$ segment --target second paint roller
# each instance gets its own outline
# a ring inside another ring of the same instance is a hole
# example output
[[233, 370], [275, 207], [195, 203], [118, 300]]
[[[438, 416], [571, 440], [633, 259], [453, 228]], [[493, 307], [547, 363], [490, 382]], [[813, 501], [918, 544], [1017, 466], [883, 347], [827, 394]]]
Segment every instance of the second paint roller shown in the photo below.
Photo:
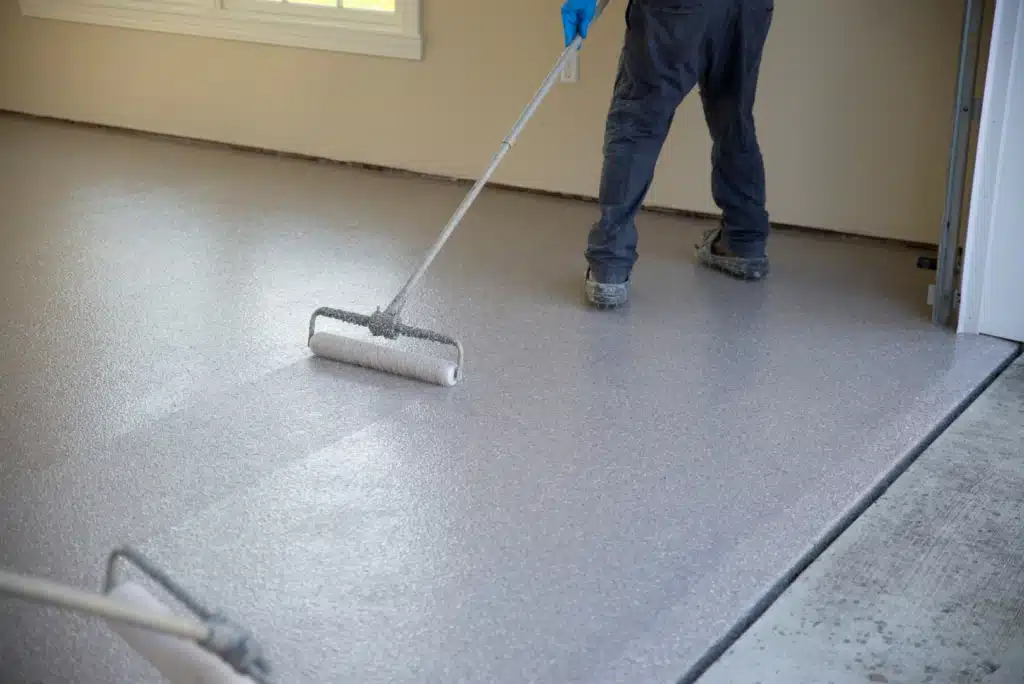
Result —
[[[193, 598], [137, 552], [131, 549], [120, 549], [110, 554], [103, 594], [97, 594], [68, 587], [51, 581], [0, 570], [0, 593], [23, 600], [91, 615], [104, 619], [123, 640], [146, 660], [171, 684], [271, 684], [270, 671], [258, 644], [245, 629], [201, 606]], [[130, 581], [117, 582], [114, 571], [118, 560], [128, 560], [192, 611], [195, 617], [185, 617], [177, 615], [139, 584]]]

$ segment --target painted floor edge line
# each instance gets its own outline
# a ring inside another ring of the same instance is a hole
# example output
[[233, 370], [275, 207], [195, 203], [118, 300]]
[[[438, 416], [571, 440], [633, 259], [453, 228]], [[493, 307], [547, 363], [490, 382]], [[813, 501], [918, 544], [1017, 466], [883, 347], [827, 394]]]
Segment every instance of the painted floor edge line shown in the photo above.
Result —
[[[452, 176], [353, 160], [346, 160], [244, 144], [175, 134], [85, 120], [81, 120], [0, 107], [0, 116], [58, 123], [109, 131], [140, 135], [154, 139], [265, 155], [365, 170], [397, 176], [470, 185], [476, 178]], [[926, 252], [931, 255], [937, 252], [938, 244], [920, 242], [863, 233], [838, 231], [805, 225], [771, 222], [772, 229], [814, 236], [827, 239], [896, 246]], [[597, 198], [593, 196], [490, 181], [487, 185], [490, 189], [596, 204]], [[644, 205], [641, 210], [654, 214], [673, 216], [694, 220], [721, 221], [721, 214], [657, 205]]]
[[676, 684], [694, 684], [751, 628], [798, 578], [810, 566], [868, 509], [889, 489], [892, 485], [994, 382], [1015, 361], [1024, 354], [1024, 345], [1018, 345], [1005, 359], [942, 418], [917, 444], [913, 446], [856, 501], [831, 526], [826, 528], [818, 539], [782, 573], [734, 624], [700, 656], [678, 680]]

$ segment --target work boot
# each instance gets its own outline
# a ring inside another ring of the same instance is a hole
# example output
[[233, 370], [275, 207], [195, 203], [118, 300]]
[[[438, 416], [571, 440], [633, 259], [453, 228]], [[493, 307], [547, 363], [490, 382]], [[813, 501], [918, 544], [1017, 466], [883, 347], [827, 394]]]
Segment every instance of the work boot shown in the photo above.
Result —
[[619, 282], [600, 282], [594, 278], [592, 270], [588, 267], [585, 278], [585, 293], [590, 304], [599, 309], [614, 309], [623, 305], [628, 301], [629, 278], [615, 279]]
[[698, 262], [706, 266], [721, 271], [736, 278], [753, 281], [759, 280], [768, 275], [770, 268], [767, 256], [750, 258], [734, 255], [722, 239], [722, 231], [720, 227], [704, 231], [702, 243], [696, 246]]

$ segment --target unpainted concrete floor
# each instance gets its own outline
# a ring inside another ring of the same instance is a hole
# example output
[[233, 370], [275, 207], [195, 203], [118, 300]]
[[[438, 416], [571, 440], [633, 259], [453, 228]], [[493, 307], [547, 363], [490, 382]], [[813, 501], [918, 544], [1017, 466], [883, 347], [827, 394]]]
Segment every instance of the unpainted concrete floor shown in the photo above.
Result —
[[703, 684], [1014, 684], [1024, 682], [1024, 378], [1024, 359], [1017, 361], [988, 388], [826, 552], [821, 555], [699, 681]]
[[[207, 601], [226, 608], [260, 634], [286, 682], [673, 682], [848, 511], [1013, 353], [1010, 344], [978, 337], [960, 339], [929, 324], [924, 298], [928, 277], [909, 250], [779, 232], [771, 245], [775, 273], [764, 284], [739, 283], [695, 266], [691, 255], [701, 222], [645, 214], [633, 303], [623, 313], [594, 313], [581, 304], [582, 246], [595, 209], [588, 204], [498, 190], [484, 192], [408, 309], [408, 321], [462, 335], [469, 355], [465, 384], [447, 390], [309, 358], [304, 342], [312, 308], [326, 304], [368, 311], [387, 302], [467, 190], [457, 185], [13, 118], [0, 118], [0, 350], [0, 510], [3, 566], [87, 587], [98, 586], [106, 553], [123, 542], [136, 545]], [[0, 603], [0, 680], [32, 683], [154, 681], [152, 672], [102, 626], [82, 618], [9, 601]]]

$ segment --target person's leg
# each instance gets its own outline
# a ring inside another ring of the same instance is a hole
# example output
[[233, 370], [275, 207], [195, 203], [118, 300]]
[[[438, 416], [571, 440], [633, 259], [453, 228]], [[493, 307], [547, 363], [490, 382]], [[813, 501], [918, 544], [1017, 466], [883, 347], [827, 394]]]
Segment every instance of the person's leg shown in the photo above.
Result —
[[742, 278], [759, 279], [769, 272], [769, 264], [765, 250], [770, 230], [769, 217], [766, 207], [766, 187], [764, 163], [757, 137], [754, 116], [754, 106], [762, 55], [773, 16], [773, 0], [734, 0], [734, 12], [723, 33], [713, 37], [706, 77], [700, 87], [707, 125], [713, 141], [712, 162], [712, 194], [723, 215], [722, 228], [706, 232], [704, 243], [698, 247], [698, 257], [705, 264]]
[[589, 301], [600, 306], [615, 306], [625, 302], [630, 274], [638, 257], [635, 218], [649, 189], [658, 158], [678, 105], [697, 83], [703, 69], [702, 44], [710, 10], [722, 0], [629, 0], [626, 11], [627, 27], [605, 131], [604, 160], [599, 192], [600, 217], [590, 230], [585, 255], [589, 266], [586, 288]]

